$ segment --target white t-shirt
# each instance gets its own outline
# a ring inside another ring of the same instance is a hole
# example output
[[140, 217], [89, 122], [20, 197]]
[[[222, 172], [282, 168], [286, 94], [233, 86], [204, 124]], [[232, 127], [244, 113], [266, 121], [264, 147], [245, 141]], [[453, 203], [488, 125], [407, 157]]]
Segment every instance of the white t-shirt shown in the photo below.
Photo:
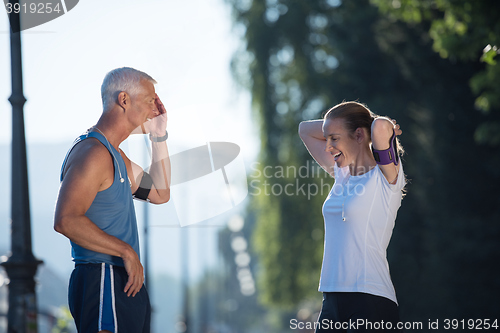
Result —
[[398, 179], [395, 185], [390, 185], [378, 165], [367, 173], [359, 176], [351, 176], [348, 167], [341, 168], [335, 167], [335, 182], [323, 206], [323, 213], [325, 224], [324, 254], [319, 288], [320, 292], [362, 292], [385, 297], [397, 303], [395, 292], [390, 276], [386, 253], [402, 198], [402, 190], [405, 184], [405, 180], [402, 163], [399, 163]]

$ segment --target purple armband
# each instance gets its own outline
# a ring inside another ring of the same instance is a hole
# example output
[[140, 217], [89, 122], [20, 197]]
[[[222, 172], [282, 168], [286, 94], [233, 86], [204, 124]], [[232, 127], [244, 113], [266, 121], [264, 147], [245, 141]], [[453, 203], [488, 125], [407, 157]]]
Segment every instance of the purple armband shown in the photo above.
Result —
[[397, 152], [398, 148], [397, 149], [397, 144], [396, 135], [394, 131], [393, 134], [390, 140], [390, 146], [388, 149], [384, 150], [378, 150], [374, 149], [372, 144], [372, 152], [377, 164], [382, 165], [386, 165], [392, 163], [396, 165], [400, 164], [399, 163], [399, 156]]

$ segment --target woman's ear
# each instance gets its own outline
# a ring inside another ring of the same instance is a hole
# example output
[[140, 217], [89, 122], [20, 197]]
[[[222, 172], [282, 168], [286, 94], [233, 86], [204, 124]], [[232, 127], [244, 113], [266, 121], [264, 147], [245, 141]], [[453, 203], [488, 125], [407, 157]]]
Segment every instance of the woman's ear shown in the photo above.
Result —
[[363, 128], [360, 127], [355, 130], [355, 138], [358, 143], [361, 143], [366, 138], [367, 134], [364, 128]]

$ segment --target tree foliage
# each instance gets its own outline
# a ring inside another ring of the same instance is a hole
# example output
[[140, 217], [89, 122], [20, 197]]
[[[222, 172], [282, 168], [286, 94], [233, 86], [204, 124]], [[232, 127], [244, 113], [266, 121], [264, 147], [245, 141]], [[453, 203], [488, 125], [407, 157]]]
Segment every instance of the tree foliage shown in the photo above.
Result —
[[[407, 4], [415, 7], [407, 23], [396, 19], [394, 12], [373, 6], [369, 0], [252, 0], [228, 0], [233, 7], [236, 26], [244, 33], [245, 49], [234, 56], [233, 69], [238, 79], [251, 91], [254, 110], [261, 134], [261, 153], [259, 157], [260, 187], [266, 181], [277, 189], [297, 181], [299, 186], [332, 184], [333, 180], [320, 173], [307, 177], [264, 173], [264, 168], [280, 166], [298, 168], [305, 164], [309, 171], [316, 167], [297, 136], [299, 121], [321, 117], [328, 108], [344, 100], [358, 100], [368, 105], [373, 112], [398, 119], [404, 131], [401, 139], [407, 153], [403, 160], [409, 181], [408, 194], [399, 213], [393, 238], [388, 253], [392, 275], [400, 301], [403, 318], [413, 319], [494, 314], [500, 310], [498, 301], [491, 291], [499, 291], [498, 267], [486, 264], [500, 259], [497, 243], [500, 232], [499, 196], [494, 194], [500, 178], [498, 150], [492, 145], [479, 145], [473, 140], [484, 135], [477, 128], [500, 113], [491, 101], [489, 114], [475, 111], [476, 93], [498, 88], [485, 84], [495, 77], [485, 63], [479, 61], [480, 52], [461, 50], [459, 54], [453, 54], [454, 37], [443, 37], [440, 45], [447, 48], [447, 58], [440, 57], [431, 28], [440, 26], [432, 22], [445, 18], [429, 1], [400, 1], [401, 7]], [[265, 303], [274, 306], [296, 305], [305, 298], [316, 296], [323, 248], [321, 210], [326, 193], [289, 195], [271, 193], [267, 196], [261, 188], [253, 197], [252, 209], [255, 213], [254, 245], [259, 256], [260, 278], [259, 290]], [[474, 26], [475, 18], [465, 28], [442, 26], [462, 37], [482, 28]], [[472, 48], [484, 44], [483, 40], [467, 44]], [[494, 53], [484, 56], [494, 62]], [[485, 129], [498, 134], [494, 127]], [[471, 91], [476, 83], [480, 90]], [[492, 136], [485, 134], [490, 144]], [[460, 23], [461, 15], [454, 13]], [[462, 303], [466, 298], [471, 306]], [[449, 1], [455, 4], [467, 1]], [[489, 78], [478, 79], [483, 74]]]
[[[429, 26], [428, 31], [429, 35], [433, 40], [433, 49], [443, 57], [453, 61], [476, 62], [481, 61], [485, 64], [471, 77], [470, 86], [476, 96], [475, 107], [487, 115], [492, 111], [500, 109], [500, 67], [495, 59], [499, 52], [500, 42], [500, 4], [495, 0], [482, 0], [478, 1], [464, 0], [425, 0], [421, 1], [411, 0], [398, 0], [394, 1], [380, 0], [371, 0], [382, 12], [411, 24], [420, 24], [425, 23]], [[475, 134], [475, 140], [480, 143], [488, 143], [495, 146], [500, 146], [500, 116], [497, 112], [477, 127]]]

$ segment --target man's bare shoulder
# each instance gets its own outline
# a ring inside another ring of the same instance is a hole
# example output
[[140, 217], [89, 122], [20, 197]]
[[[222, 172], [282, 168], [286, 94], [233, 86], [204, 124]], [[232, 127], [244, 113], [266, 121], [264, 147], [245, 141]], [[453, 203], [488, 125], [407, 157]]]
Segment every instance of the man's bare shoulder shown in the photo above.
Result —
[[102, 172], [106, 170], [113, 170], [113, 162], [110, 154], [108, 150], [101, 142], [94, 138], [88, 138], [79, 143], [73, 148], [68, 157], [65, 168], [64, 173], [66, 173], [71, 169], [75, 169], [81, 171], [84, 169], [93, 173], [96, 172]]
[[112, 159], [107, 149], [97, 139], [89, 138], [80, 142], [74, 146], [69, 155], [65, 167], [57, 201], [57, 206], [56, 210], [59, 217], [63, 216], [74, 215], [83, 216], [91, 205], [97, 193], [104, 190], [112, 185], [114, 172]]

